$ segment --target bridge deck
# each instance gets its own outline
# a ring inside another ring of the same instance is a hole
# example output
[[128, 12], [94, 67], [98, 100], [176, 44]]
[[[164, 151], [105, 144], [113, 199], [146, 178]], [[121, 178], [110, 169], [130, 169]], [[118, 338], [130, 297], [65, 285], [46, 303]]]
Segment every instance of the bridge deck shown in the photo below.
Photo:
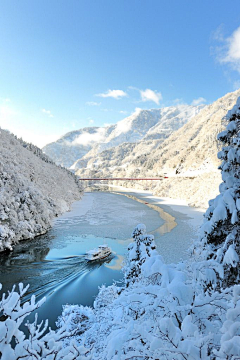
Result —
[[126, 180], [130, 181], [134, 180], [138, 181], [143, 180], [155, 180], [153, 181], [162, 180], [167, 178], [169, 177], [163, 177], [159, 178], [81, 178], [78, 180], [83, 181], [99, 181], [103, 180], [107, 181], [120, 180]]

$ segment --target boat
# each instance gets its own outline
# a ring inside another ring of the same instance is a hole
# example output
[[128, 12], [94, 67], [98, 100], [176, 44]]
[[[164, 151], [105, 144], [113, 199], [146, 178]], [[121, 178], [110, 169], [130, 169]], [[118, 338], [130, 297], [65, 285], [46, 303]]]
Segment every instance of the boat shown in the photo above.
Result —
[[86, 252], [85, 260], [90, 261], [102, 260], [103, 259], [109, 256], [112, 252], [111, 248], [104, 244], [105, 245], [99, 245], [98, 248], [93, 249]]

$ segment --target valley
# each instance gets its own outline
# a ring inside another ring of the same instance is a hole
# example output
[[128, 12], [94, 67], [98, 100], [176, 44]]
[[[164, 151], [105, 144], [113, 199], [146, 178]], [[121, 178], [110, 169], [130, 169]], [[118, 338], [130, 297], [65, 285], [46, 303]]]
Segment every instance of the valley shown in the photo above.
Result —
[[[135, 192], [118, 189], [107, 192], [86, 192], [81, 200], [74, 203], [70, 212], [67, 212], [55, 220], [52, 228], [47, 234], [39, 236], [32, 240], [20, 242], [10, 254], [2, 254], [0, 261], [0, 276], [4, 292], [10, 291], [13, 285], [20, 282], [31, 284], [24, 301], [29, 300], [34, 293], [40, 301], [44, 296], [48, 299], [38, 311], [39, 320], [43, 320], [47, 317], [51, 328], [56, 328], [55, 323], [62, 310], [62, 306], [68, 303], [92, 306], [100, 285], [104, 284], [109, 286], [116, 282], [120, 285], [123, 281], [122, 265], [127, 252], [127, 248], [131, 241], [131, 231], [140, 221], [147, 225], [148, 232], [154, 236], [158, 251], [163, 256], [167, 263], [176, 262], [188, 258], [188, 249], [202, 220], [202, 212], [189, 207], [182, 203], [176, 204], [168, 200], [163, 200], [153, 196], [148, 192]], [[103, 243], [107, 243], [114, 253], [106, 260], [89, 264], [84, 258], [85, 252]], [[34, 320], [34, 312], [28, 320]]]
[[[216, 139], [217, 135], [223, 128], [222, 119], [228, 110], [232, 108], [240, 94], [240, 90], [227, 94], [210, 105], [193, 106], [183, 105], [155, 110], [139, 110], [132, 115], [112, 126], [104, 128], [87, 128], [67, 134], [56, 142], [43, 147], [44, 152], [58, 163], [67, 166], [81, 178], [133, 178], [166, 176], [170, 178], [160, 182], [143, 182], [117, 181], [111, 182], [115, 185], [121, 185], [126, 187], [149, 190], [158, 196], [185, 200], [191, 205], [206, 208], [209, 200], [217, 195], [221, 177], [220, 171], [216, 169], [220, 163], [217, 157], [219, 145]], [[64, 155], [68, 160], [67, 164], [64, 159]], [[78, 154], [81, 148], [81, 156]]]
[[0, 6], [0, 224], [0, 360], [240, 360], [240, 34], [240, 0], [185, 1], [71, 0], [30, 1], [2, 0]]

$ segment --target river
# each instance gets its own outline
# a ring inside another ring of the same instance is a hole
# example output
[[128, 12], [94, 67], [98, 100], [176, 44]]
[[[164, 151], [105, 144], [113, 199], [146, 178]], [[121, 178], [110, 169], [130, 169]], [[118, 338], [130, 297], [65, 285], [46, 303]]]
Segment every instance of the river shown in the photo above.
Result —
[[[25, 301], [34, 293], [39, 299], [45, 296], [47, 300], [38, 311], [40, 319], [48, 318], [50, 327], [55, 328], [55, 322], [61, 313], [62, 305], [67, 304], [79, 304], [91, 306], [98, 291], [98, 287], [103, 284], [109, 285], [116, 281], [120, 285], [123, 278], [121, 267], [128, 245], [131, 241], [131, 232], [137, 224], [144, 223], [147, 228], [147, 232], [154, 235], [158, 250], [167, 262], [176, 262], [187, 257], [187, 250], [196, 235], [196, 231], [202, 220], [202, 211], [179, 204], [169, 204], [147, 192], [126, 191], [118, 189], [110, 192], [86, 192], [83, 196], [82, 200], [74, 203], [71, 211], [64, 214], [55, 220], [52, 229], [46, 234], [29, 241], [20, 242], [10, 254], [0, 254], [0, 281], [3, 285], [3, 291], [10, 290], [14, 284], [21, 282], [30, 285]], [[112, 255], [105, 261], [94, 263], [85, 262], [84, 254], [89, 250], [94, 248], [104, 243], [108, 244], [113, 250]]]

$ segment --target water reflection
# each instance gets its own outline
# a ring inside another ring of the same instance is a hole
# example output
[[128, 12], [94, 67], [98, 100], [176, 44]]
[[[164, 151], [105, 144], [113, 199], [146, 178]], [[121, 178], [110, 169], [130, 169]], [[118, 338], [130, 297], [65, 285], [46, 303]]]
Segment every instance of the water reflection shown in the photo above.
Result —
[[[26, 300], [34, 293], [39, 299], [46, 295], [47, 301], [38, 311], [40, 320], [49, 317], [50, 325], [54, 329], [57, 318], [61, 314], [62, 305], [67, 303], [72, 304], [92, 305], [99, 288], [102, 284], [109, 285], [116, 281], [120, 281], [124, 278], [121, 269], [128, 245], [131, 241], [131, 232], [138, 223], [142, 222], [146, 224], [148, 231], [159, 235], [171, 230], [176, 226], [175, 219], [153, 204], [145, 204], [147, 202], [130, 195], [109, 193], [98, 193], [85, 194], [82, 200], [74, 204], [71, 212], [65, 214], [57, 219], [53, 227], [46, 235], [40, 236], [32, 240], [19, 243], [10, 254], [0, 254], [0, 281], [3, 285], [4, 292], [11, 289], [13, 284], [21, 282], [25, 285], [30, 284], [29, 291], [26, 295]], [[113, 254], [107, 260], [90, 263], [85, 261], [84, 254], [89, 250], [97, 247], [105, 242], [112, 248]]]
[[34, 240], [30, 241], [24, 241], [16, 245], [12, 252], [1, 254], [0, 259], [0, 266], [14, 266], [22, 263], [23, 261], [25, 264], [30, 263], [39, 262], [43, 261], [46, 257], [50, 250], [49, 244], [51, 240], [49, 237], [48, 242], [44, 241], [45, 240], [38, 241], [38, 237]]
[[108, 268], [109, 268], [113, 270], [121, 270], [123, 265], [124, 260], [124, 256], [120, 255], [116, 256], [113, 260], [115, 260], [110, 262], [111, 263], [106, 262], [105, 266]]
[[156, 234], [163, 235], [171, 231], [177, 226], [177, 222], [176, 222], [174, 217], [168, 213], [158, 206], [151, 203], [149, 203], [144, 200], [138, 198], [132, 195], [124, 193], [117, 193], [116, 191], [117, 194], [122, 195], [134, 200], [147, 206], [155, 211], [157, 211], [162, 219], [165, 221], [164, 224], [154, 230], [148, 233], [155, 235], [153, 234]]
[[[44, 296], [48, 298], [46, 302], [38, 311], [40, 321], [48, 317], [51, 328], [55, 328], [55, 322], [60, 314], [62, 309], [62, 305], [67, 303], [88, 305], [92, 305], [95, 297], [98, 292], [98, 287], [104, 284], [109, 285], [116, 281], [121, 281], [123, 275], [121, 271], [120, 261], [124, 256], [125, 248], [113, 239], [107, 238], [109, 246], [115, 249], [115, 252], [108, 257], [105, 261], [87, 262], [84, 257], [86, 251], [103, 243], [103, 238], [95, 237], [91, 235], [77, 236], [65, 236], [63, 232], [61, 236], [55, 237], [46, 235], [38, 238], [30, 242], [23, 242], [17, 245], [11, 254], [3, 254], [0, 259], [0, 281], [3, 285], [3, 291], [6, 292], [11, 289], [13, 284], [21, 282], [31, 285], [23, 300], [28, 300], [34, 292], [38, 300]], [[117, 256], [117, 252], [123, 254]], [[33, 320], [33, 314], [29, 320]], [[128, 240], [125, 244], [129, 244]]]

